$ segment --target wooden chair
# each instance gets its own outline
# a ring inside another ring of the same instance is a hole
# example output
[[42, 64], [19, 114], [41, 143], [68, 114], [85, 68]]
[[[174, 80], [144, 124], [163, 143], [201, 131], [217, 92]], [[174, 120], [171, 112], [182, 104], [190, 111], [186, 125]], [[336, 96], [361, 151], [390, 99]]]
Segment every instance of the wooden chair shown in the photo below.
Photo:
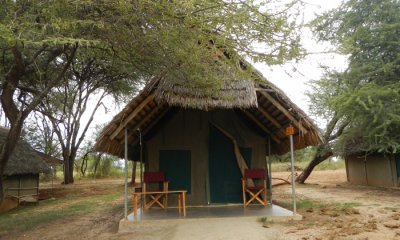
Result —
[[[266, 206], [267, 202], [267, 196], [266, 198], [267, 192], [266, 175], [264, 169], [245, 169], [244, 174], [244, 176], [242, 180], [243, 202], [244, 207], [248, 206], [250, 203], [256, 200], [264, 206]], [[254, 186], [249, 185], [248, 183], [251, 178], [254, 182]], [[249, 194], [249, 200], [246, 200], [246, 194]]]
[[[164, 172], [144, 172], [143, 187], [143, 192], [150, 192], [149, 185], [152, 184], [158, 184], [156, 185], [162, 184], [162, 190], [158, 189], [156, 190], [162, 192], [160, 191], [167, 192], [168, 190], [168, 181], [166, 181]], [[161, 208], [166, 209], [167, 207], [167, 194], [160, 193], [156, 193], [156, 194], [143, 195], [144, 207], [146, 210], [153, 206], [155, 204], [159, 205]], [[147, 197], [150, 197], [150, 202], [147, 203]], [[160, 202], [161, 198], [164, 201]]]

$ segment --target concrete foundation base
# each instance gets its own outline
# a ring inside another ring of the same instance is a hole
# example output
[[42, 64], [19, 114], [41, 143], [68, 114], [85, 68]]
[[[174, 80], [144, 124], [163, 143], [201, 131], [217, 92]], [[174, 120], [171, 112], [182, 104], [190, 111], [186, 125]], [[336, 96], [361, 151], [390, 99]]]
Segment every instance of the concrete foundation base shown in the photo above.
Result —
[[167, 210], [154, 208], [144, 211], [139, 210], [136, 219], [131, 213], [127, 219], [121, 219], [119, 226], [119, 232], [132, 232], [139, 228], [143, 227], [149, 224], [161, 225], [166, 224], [170, 225], [182, 223], [182, 221], [195, 221], [201, 219], [223, 219], [229, 221], [230, 219], [243, 218], [250, 221], [277, 222], [285, 222], [295, 220], [302, 220], [302, 216], [298, 214], [294, 215], [293, 212], [275, 205], [270, 205], [266, 207], [258, 206], [250, 206], [245, 208], [241, 205], [227, 205], [222, 206], [214, 206], [188, 207], [186, 218], [178, 214], [178, 210], [175, 208], [168, 208]]

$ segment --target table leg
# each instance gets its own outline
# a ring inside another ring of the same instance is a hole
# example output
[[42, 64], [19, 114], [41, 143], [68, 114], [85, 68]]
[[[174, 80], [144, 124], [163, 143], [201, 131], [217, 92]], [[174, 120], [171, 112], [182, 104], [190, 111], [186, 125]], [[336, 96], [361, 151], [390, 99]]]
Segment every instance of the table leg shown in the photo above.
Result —
[[181, 214], [181, 210], [182, 202], [181, 194], [178, 193], [178, 210], [179, 216]]
[[137, 194], [134, 193], [133, 196], [133, 213], [136, 220], [137, 212], [137, 201], [138, 203], [137, 198], [138, 198]]
[[183, 203], [183, 211], [185, 218], [186, 216], [186, 192], [184, 192], [182, 193], [183, 199], [182, 198]]

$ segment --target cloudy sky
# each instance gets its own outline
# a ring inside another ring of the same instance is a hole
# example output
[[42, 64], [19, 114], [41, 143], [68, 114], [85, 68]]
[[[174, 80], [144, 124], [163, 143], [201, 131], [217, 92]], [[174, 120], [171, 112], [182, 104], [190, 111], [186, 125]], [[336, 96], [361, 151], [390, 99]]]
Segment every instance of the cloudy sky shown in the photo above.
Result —
[[[307, 83], [311, 80], [319, 79], [322, 76], [321, 65], [325, 65], [338, 70], [346, 68], [346, 61], [345, 57], [332, 54], [311, 54], [299, 62], [291, 62], [281, 66], [269, 67], [261, 63], [256, 63], [255, 66], [267, 79], [275, 84], [280, 88], [301, 108], [308, 113], [308, 101], [305, 94], [309, 89]], [[306, 4], [304, 10], [304, 18], [305, 22], [309, 22], [319, 14], [336, 7], [340, 5], [341, 0], [331, 0], [327, 1], [319, 0], [305, 0]], [[319, 43], [313, 39], [311, 31], [304, 29], [302, 32], [302, 43], [308, 52], [323, 52], [333, 47], [326, 44]]]

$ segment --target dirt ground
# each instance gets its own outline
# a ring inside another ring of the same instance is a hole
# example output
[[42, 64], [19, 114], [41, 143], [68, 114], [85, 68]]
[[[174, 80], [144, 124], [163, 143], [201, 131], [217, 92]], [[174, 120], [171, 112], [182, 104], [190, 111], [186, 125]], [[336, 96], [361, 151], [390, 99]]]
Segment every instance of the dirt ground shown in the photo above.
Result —
[[[297, 185], [298, 201], [310, 200], [322, 204], [318, 207], [299, 209], [299, 213], [303, 215], [304, 220], [295, 223], [279, 224], [272, 224], [271, 228], [280, 229], [280, 239], [375, 239], [379, 240], [388, 239], [400, 239], [400, 189], [390, 188], [392, 189], [352, 185], [346, 182], [345, 170], [329, 170], [325, 171], [317, 171], [313, 173], [307, 184], [303, 185]], [[274, 189], [274, 196], [277, 201], [284, 201], [285, 198], [290, 200], [290, 189], [288, 185], [284, 185]], [[288, 177], [288, 173], [276, 173], [273, 177], [280, 177], [284, 178]]]
[[[28, 231], [9, 234], [0, 238], [5, 239], [234, 239], [354, 239], [400, 239], [400, 189], [393, 189], [357, 186], [347, 184], [344, 170], [315, 171], [306, 185], [296, 185], [299, 204], [298, 212], [305, 218], [301, 221], [296, 221], [285, 223], [266, 223], [245, 221], [238, 218], [227, 221], [219, 219], [210, 219], [195, 221], [187, 221], [179, 225], [167, 224], [160, 226], [150, 226], [137, 233], [117, 233], [118, 223], [123, 216], [122, 195], [108, 204], [97, 206], [89, 213], [73, 215], [39, 225]], [[123, 192], [123, 183], [122, 179], [112, 180], [80, 181], [70, 186], [57, 185], [53, 191], [47, 190], [43, 192], [42, 197], [64, 198], [71, 194], [75, 196], [72, 201], [78, 201], [89, 196], [106, 194], [113, 190]], [[291, 190], [290, 185], [284, 185], [273, 188], [273, 201], [279, 204], [290, 204], [291, 196]], [[273, 173], [273, 177], [286, 178], [290, 175], [286, 172]], [[44, 211], [39, 204], [36, 211]], [[72, 204], [69, 200], [63, 204]]]

